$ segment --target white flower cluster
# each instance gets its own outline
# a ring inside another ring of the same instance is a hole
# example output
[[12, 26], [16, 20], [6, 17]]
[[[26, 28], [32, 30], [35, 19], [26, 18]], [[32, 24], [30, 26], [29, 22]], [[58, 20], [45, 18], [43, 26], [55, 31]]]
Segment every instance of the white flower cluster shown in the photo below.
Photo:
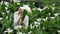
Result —
[[9, 6], [9, 2], [5, 2], [4, 0], [4, 4], [8, 7]]

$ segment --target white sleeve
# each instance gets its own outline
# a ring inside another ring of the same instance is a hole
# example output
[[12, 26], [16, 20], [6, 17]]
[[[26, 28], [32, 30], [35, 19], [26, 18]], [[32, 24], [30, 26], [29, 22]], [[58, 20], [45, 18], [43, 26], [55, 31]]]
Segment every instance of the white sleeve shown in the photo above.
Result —
[[19, 17], [18, 13], [15, 12], [14, 15], [14, 24], [18, 24], [17, 23], [20, 18], [20, 15]]
[[24, 19], [23, 24], [27, 27], [29, 24], [29, 18], [27, 14]]

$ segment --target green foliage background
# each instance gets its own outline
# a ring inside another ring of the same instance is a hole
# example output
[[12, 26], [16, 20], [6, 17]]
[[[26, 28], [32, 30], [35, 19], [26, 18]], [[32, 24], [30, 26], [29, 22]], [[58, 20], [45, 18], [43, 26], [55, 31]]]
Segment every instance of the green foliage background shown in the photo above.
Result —
[[[22, 32], [28, 34], [29, 31], [32, 31], [32, 33], [31, 34], [57, 34], [59, 29], [60, 30], [60, 11], [59, 10], [56, 10], [56, 9], [52, 11], [52, 7], [56, 7], [56, 5], [54, 6], [52, 4], [46, 4], [46, 3], [43, 3], [45, 7], [47, 5], [49, 7], [45, 9], [40, 12], [40, 11], [37, 10], [32, 10], [32, 13], [31, 14], [28, 14], [29, 17], [30, 19], [29, 19], [29, 23], [30, 23], [28, 28], [26, 29], [25, 28], [22, 28], [20, 29], [20, 32]], [[17, 5], [17, 3], [14, 3], [12, 4], [12, 3], [9, 3], [9, 6], [6, 6], [5, 4], [0, 4], [0, 17], [4, 18], [0, 21], [0, 34], [4, 34], [4, 32], [7, 28], [10, 28], [14, 30], [14, 28], [13, 28], [13, 21], [14, 20], [13, 17], [14, 17], [14, 14], [13, 13], [18, 9], [18, 7], [24, 5], [24, 4], [29, 4], [31, 8], [31, 10], [32, 8], [37, 8], [33, 5], [33, 2], [19, 2], [21, 4]], [[37, 28], [35, 27], [31, 29], [30, 24], [33, 24], [34, 25], [34, 23], [33, 23], [34, 21], [38, 21], [36, 19], [38, 19], [38, 18], [45, 18], [48, 17], [48, 20], [47, 21], [43, 21], [43, 20], [39, 21], [40, 25]], [[55, 13], [59, 13], [59, 15], [55, 19], [52, 19], [50, 17], [56, 17], [54, 16]], [[7, 7], [8, 8], [7, 11], [6, 11], [5, 7]], [[52, 14], [50, 16], [48, 15], [50, 13]], [[22, 14], [25, 15], [27, 12], [25, 12], [25, 14]], [[14, 31], [11, 33], [14, 34]], [[7, 11], [10, 11], [7, 13]], [[5, 13], [3, 14], [3, 13]], [[18, 31], [16, 30], [16, 31]], [[52, 6], [52, 7], [51, 6]], [[49, 9], [48, 9], [49, 8]]]

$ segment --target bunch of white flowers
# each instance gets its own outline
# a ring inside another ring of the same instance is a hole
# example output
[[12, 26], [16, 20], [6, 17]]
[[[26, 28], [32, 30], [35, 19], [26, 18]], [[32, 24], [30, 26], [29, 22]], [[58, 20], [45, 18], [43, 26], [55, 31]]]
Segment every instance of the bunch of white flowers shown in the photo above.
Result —
[[37, 8], [37, 10], [41, 11], [40, 12], [44, 9]]

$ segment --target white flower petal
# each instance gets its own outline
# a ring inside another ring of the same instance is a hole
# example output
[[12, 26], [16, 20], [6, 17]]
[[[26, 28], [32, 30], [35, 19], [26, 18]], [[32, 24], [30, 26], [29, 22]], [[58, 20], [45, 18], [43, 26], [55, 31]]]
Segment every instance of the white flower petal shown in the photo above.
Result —
[[39, 23], [36, 21], [34, 21], [35, 26], [37, 24]]
[[52, 5], [55, 6], [55, 4]]
[[21, 9], [25, 10], [25, 7], [19, 7], [19, 9]]
[[32, 32], [33, 31], [29, 31], [28, 34], [31, 34]]
[[17, 3], [17, 5], [20, 5], [20, 3]]
[[0, 17], [0, 21], [1, 20], [4, 18]]
[[24, 8], [25, 6], [26, 11], [31, 12], [31, 7], [30, 9], [29, 5], [23, 5]]
[[52, 11], [56, 10], [55, 9], [55, 7], [52, 7]]
[[4, 31], [4, 33], [8, 32], [9, 31]]
[[49, 7], [47, 6], [46, 5], [43, 9], [43, 10]]
[[1, 4], [2, 6], [3, 2], [2, 0], [0, 4]]
[[5, 11], [8, 13], [9, 13], [9, 11]]
[[15, 4], [15, 2], [21, 2], [21, 0], [13, 0]]
[[41, 12], [43, 10], [39, 8], [36, 9], [39, 10]]
[[55, 17], [50, 17], [51, 19], [55, 19]]
[[9, 7], [5, 7], [6, 11], [8, 8]]
[[7, 32], [11, 33], [13, 30], [9, 28], [5, 31], [4, 30], [5, 34]]
[[58, 13], [53, 14], [56, 16], [57, 16], [60, 14]]
[[36, 8], [31, 9], [34, 10], [36, 10]]
[[24, 34], [21, 32], [19, 32], [19, 34]]
[[4, 12], [2, 12], [2, 15], [4, 15]]
[[58, 33], [60, 33], [60, 30], [58, 30]]
[[39, 18], [35, 20], [40, 21], [41, 21], [41, 18]]
[[43, 18], [42, 20], [45, 21], [47, 20]]

